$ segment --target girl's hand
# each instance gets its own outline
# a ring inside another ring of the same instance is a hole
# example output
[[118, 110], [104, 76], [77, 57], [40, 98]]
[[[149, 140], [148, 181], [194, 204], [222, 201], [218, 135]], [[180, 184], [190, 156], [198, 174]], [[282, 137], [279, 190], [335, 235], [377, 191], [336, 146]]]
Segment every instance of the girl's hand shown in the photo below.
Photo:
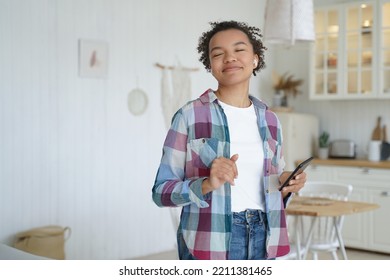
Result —
[[[307, 177], [305, 172], [303, 172], [295, 176], [295, 178], [291, 179], [286, 187], [284, 187], [282, 191], [283, 197], [284, 197], [289, 193], [295, 193], [299, 192], [299, 190], [303, 188], [306, 181], [306, 177]], [[284, 172], [283, 172], [279, 178], [279, 181], [280, 183], [285, 181], [289, 177], [292, 172], [286, 172], [288, 171]]]
[[223, 157], [216, 158], [212, 163], [209, 178], [203, 181], [202, 188], [202, 193], [205, 194], [210, 192], [221, 187], [225, 182], [229, 182], [232, 185], [234, 185], [234, 179], [238, 177], [238, 172], [236, 162], [238, 159], [238, 154], [234, 154], [230, 159]]

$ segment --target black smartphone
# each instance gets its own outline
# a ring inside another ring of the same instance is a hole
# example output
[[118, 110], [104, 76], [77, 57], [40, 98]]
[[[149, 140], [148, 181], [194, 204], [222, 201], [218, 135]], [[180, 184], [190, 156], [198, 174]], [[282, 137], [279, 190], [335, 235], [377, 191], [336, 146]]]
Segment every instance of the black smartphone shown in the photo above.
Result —
[[279, 189], [280, 191], [285, 187], [287, 186], [290, 180], [291, 180], [297, 175], [303, 172], [310, 163], [314, 158], [315, 157], [311, 157], [307, 159], [299, 164], [296, 168], [290, 175], [287, 180], [283, 183]]

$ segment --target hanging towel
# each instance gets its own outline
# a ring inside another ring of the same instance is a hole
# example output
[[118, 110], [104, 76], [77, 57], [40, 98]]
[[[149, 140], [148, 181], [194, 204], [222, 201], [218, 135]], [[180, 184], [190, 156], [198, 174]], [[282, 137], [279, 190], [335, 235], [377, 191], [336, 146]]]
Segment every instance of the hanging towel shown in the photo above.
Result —
[[190, 100], [191, 96], [191, 79], [188, 71], [185, 70], [179, 65], [170, 70], [166, 68], [163, 69], [161, 86], [162, 97], [161, 95], [161, 103], [163, 111], [165, 124], [167, 129], [170, 127], [172, 117], [177, 110]]

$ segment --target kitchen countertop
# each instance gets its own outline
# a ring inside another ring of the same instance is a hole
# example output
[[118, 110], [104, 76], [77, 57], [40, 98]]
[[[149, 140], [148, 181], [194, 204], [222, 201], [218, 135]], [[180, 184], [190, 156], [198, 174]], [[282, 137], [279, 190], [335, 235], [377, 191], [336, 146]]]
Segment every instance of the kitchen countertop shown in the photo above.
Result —
[[[390, 169], [390, 161], [382, 161], [376, 162], [370, 161], [363, 159], [335, 159], [337, 158], [321, 159], [315, 158], [311, 163], [311, 165], [324, 165], [339, 166], [343, 166], [369, 168], [375, 168]], [[299, 161], [295, 163], [298, 164], [302, 161]]]

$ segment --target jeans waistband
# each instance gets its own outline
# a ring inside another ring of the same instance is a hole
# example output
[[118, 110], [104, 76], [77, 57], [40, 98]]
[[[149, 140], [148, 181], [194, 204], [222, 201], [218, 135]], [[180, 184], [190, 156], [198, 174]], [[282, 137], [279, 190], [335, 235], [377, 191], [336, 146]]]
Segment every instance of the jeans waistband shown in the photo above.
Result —
[[258, 220], [265, 222], [266, 220], [266, 213], [260, 210], [250, 209], [249, 209], [239, 212], [233, 212], [233, 217], [238, 218], [244, 220], [248, 223], [255, 222], [260, 221]]

